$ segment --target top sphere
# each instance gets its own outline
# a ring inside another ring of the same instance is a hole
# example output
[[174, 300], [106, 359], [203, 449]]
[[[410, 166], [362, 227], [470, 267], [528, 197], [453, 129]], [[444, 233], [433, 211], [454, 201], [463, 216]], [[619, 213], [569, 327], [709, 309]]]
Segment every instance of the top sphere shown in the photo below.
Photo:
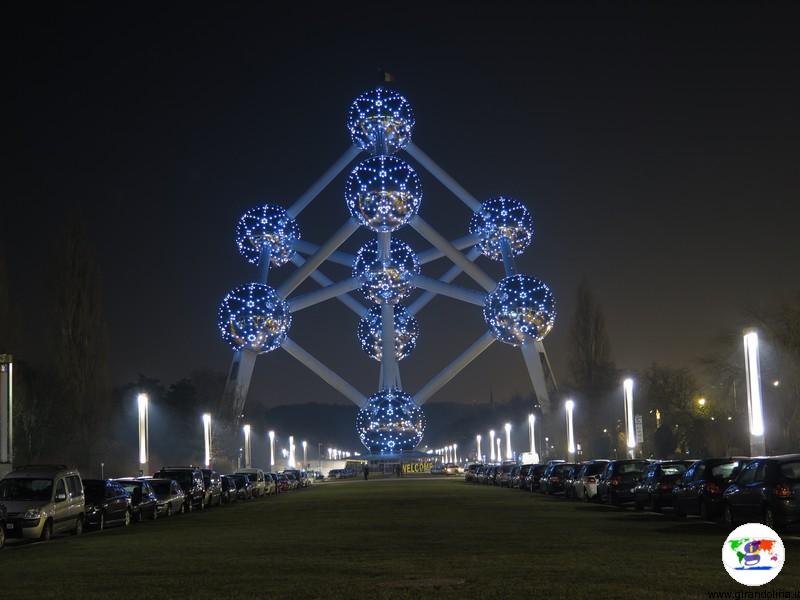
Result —
[[532, 341], [541, 341], [553, 327], [556, 315], [554, 297], [548, 286], [536, 278], [525, 275], [518, 274], [506, 277], [500, 281], [494, 291], [487, 295], [483, 311], [485, 320], [499, 341], [516, 346]]
[[380, 155], [372, 157], [356, 165], [349, 175], [345, 185], [345, 200], [351, 215], [363, 225], [376, 232], [392, 232], [404, 225], [418, 212], [422, 197], [422, 186], [419, 176], [409, 164], [397, 157]]
[[515, 199], [502, 196], [498, 196], [485, 201], [478, 211], [474, 213], [470, 221], [469, 229], [470, 233], [478, 235], [480, 239], [478, 245], [482, 253], [489, 258], [496, 261], [503, 261], [502, 250], [503, 243], [507, 243], [511, 256], [516, 256], [520, 254], [531, 244], [533, 237], [533, 224], [531, 214], [524, 204]]
[[391, 154], [403, 148], [410, 142], [412, 129], [415, 123], [412, 108], [406, 98], [394, 91], [379, 87], [362, 94], [353, 101], [348, 111], [347, 124], [353, 144], [374, 154]]
[[287, 263], [294, 253], [294, 244], [300, 237], [299, 227], [296, 222], [283, 207], [271, 204], [265, 204], [250, 209], [242, 216], [236, 227], [236, 242], [240, 252], [249, 263], [258, 264], [265, 246], [269, 246], [270, 258], [272, 265], [281, 266]]

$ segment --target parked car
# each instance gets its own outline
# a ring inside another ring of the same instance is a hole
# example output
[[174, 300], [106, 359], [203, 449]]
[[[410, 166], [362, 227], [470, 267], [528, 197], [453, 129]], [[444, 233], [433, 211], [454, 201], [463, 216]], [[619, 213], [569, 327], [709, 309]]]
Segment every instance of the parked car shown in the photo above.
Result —
[[234, 480], [236, 485], [237, 495], [237, 500], [249, 500], [254, 498], [254, 486], [247, 474], [235, 474], [231, 476]]
[[296, 477], [295, 473], [291, 471], [285, 471], [280, 474], [288, 480], [289, 490], [295, 490], [299, 488], [299, 482]]
[[723, 493], [737, 476], [741, 468], [750, 459], [729, 457], [705, 459], [697, 461], [687, 469], [682, 478], [673, 486], [673, 504], [674, 512], [677, 516], [698, 515], [704, 520], [713, 520], [722, 515], [723, 509]]
[[599, 478], [609, 461], [600, 459], [598, 460], [593, 460], [583, 464], [583, 466], [578, 473], [572, 480], [573, 491], [573, 495], [576, 499], [588, 501], [596, 498], [597, 494], [597, 483]]
[[281, 491], [279, 487], [279, 475], [276, 473], [266, 473], [264, 476], [272, 482], [272, 493], [277, 494]]
[[85, 516], [84, 490], [79, 472], [62, 465], [30, 465], [16, 468], [0, 481], [0, 503], [4, 505], [6, 510], [5, 533], [7, 537], [48, 540], [56, 533], [71, 532], [78, 535], [83, 531]]
[[221, 475], [221, 502], [224, 504], [229, 504], [235, 502], [238, 498], [235, 479], [231, 476], [227, 475]]
[[540, 478], [539, 491], [545, 494], [551, 495], [565, 492], [565, 480], [567, 475], [577, 463], [555, 462], [547, 467]]
[[511, 487], [518, 489], [525, 489], [525, 479], [530, 469], [534, 465], [528, 464], [523, 464], [518, 467], [513, 474], [511, 483]]
[[539, 491], [540, 481], [547, 467], [545, 464], [537, 464], [533, 465], [526, 476], [525, 485], [526, 489], [531, 492]]
[[575, 499], [575, 483], [580, 480], [580, 474], [584, 468], [584, 463], [575, 463], [573, 466], [567, 469], [564, 474], [564, 496], [568, 499]]
[[617, 505], [633, 501], [633, 489], [638, 483], [650, 462], [643, 459], [626, 459], [610, 461], [606, 466], [597, 485], [597, 496], [600, 501], [613, 505]]
[[782, 529], [789, 525], [800, 522], [800, 454], [786, 455], [753, 459], [742, 468], [735, 480], [723, 493], [724, 503], [724, 518], [727, 525], [733, 526], [741, 522], [760, 522], [776, 530]]
[[158, 516], [158, 499], [150, 484], [149, 480], [133, 478], [121, 478], [114, 481], [121, 484], [131, 498], [132, 512], [132, 517], [135, 522], [140, 522], [147, 518], [152, 520], [156, 520]]
[[196, 509], [204, 510], [206, 506], [206, 495], [202, 472], [199, 468], [192, 466], [176, 466], [174, 467], [164, 467], [153, 476], [157, 478], [176, 480], [184, 492], [185, 508], [186, 513]]
[[445, 466], [442, 464], [434, 464], [431, 468], [430, 474], [434, 475], [441, 475], [445, 474]]
[[287, 475], [294, 486], [294, 489], [301, 487], [307, 487], [308, 483], [304, 472], [300, 470], [296, 469], [287, 469], [282, 472]]
[[110, 479], [83, 479], [85, 497], [86, 517], [86, 525], [96, 527], [102, 531], [109, 525], [116, 524], [126, 527], [132, 522], [133, 516], [132, 500], [130, 495], [120, 483]]
[[158, 510], [160, 515], [169, 517], [175, 514], [182, 514], [186, 509], [186, 504], [185, 495], [182, 488], [178, 482], [171, 479], [153, 478], [148, 481], [156, 497]]
[[465, 482], [469, 482], [472, 483], [476, 482], [476, 474], [478, 469], [481, 465], [477, 463], [472, 463], [474, 464], [469, 464], [465, 470]]
[[205, 492], [205, 504], [210, 507], [216, 505], [220, 505], [221, 503], [222, 490], [220, 474], [216, 470], [210, 469], [201, 469]]
[[496, 468], [495, 476], [494, 481], [495, 485], [502, 487], [510, 487], [510, 482], [513, 469], [517, 466], [514, 464], [502, 464]]
[[671, 460], [651, 463], [643, 474], [641, 481], [634, 487], [634, 502], [636, 509], [642, 510], [646, 505], [652, 511], [659, 512], [663, 506], [673, 507], [673, 488], [694, 461], [680, 460]]
[[240, 469], [234, 474], [239, 475], [243, 475], [248, 478], [252, 486], [252, 497], [263, 497], [266, 493], [266, 485], [264, 471], [257, 468], [243, 468], [245, 469]]
[[278, 491], [282, 493], [290, 491], [290, 482], [288, 478], [285, 474], [279, 473], [281, 474], [277, 474], [277, 483]]
[[1, 551], [5, 544], [6, 535], [7, 519], [7, 513], [6, 509], [4, 505], [0, 504], [0, 549]]
[[444, 468], [445, 474], [450, 475], [456, 475], [463, 474], [463, 467], [454, 463], [447, 463]]

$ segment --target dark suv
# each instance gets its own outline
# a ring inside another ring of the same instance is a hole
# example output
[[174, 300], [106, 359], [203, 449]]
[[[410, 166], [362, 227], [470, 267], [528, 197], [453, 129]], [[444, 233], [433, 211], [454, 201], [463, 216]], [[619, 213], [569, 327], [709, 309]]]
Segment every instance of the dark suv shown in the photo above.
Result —
[[727, 525], [732, 526], [742, 522], [760, 522], [774, 529], [781, 529], [788, 525], [800, 522], [800, 454], [787, 455], [754, 459], [741, 469], [735, 481], [724, 492], [724, 517]]
[[205, 499], [206, 506], [220, 505], [222, 501], [222, 485], [220, 473], [212, 469], [202, 469], [203, 478], [205, 493], [206, 494]]
[[168, 479], [177, 481], [184, 493], [185, 497], [185, 510], [189, 512], [195, 509], [204, 510], [206, 506], [206, 494], [202, 471], [199, 468], [191, 466], [182, 466], [178, 467], [162, 467], [162, 469], [154, 474], [154, 478]]
[[705, 459], [695, 462], [684, 474], [681, 480], [677, 482], [673, 488], [673, 503], [674, 511], [677, 516], [698, 515], [705, 521], [713, 520], [720, 516], [722, 509], [723, 493], [736, 478], [742, 466], [748, 462], [748, 458], [729, 457]]
[[599, 480], [597, 488], [597, 495], [601, 502], [615, 505], [634, 501], [633, 490], [650, 464], [648, 460], [636, 459], [627, 459], [625, 460], [617, 460], [609, 462]]

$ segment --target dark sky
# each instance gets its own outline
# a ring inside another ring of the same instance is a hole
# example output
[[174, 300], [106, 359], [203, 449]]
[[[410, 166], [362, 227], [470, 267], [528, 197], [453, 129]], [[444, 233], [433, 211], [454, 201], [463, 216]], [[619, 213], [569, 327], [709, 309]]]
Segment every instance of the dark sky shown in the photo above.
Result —
[[[688, 367], [718, 333], [737, 326], [740, 308], [751, 302], [768, 302], [798, 290], [800, 244], [797, 239], [800, 129], [800, 38], [790, 3], [616, 3], [613, 8], [597, 3], [452, 4], [375, 2], [348, 10], [339, 3], [218, 3], [212, 11], [193, 3], [63, 4], [61, 8], [32, 7], [27, 14], [6, 14], [8, 87], [12, 103], [0, 242], [11, 266], [13, 299], [23, 308], [27, 353], [46, 352], [47, 263], [61, 222], [72, 211], [88, 216], [101, 264], [114, 381], [123, 383], [141, 372], [170, 382], [201, 366], [227, 370], [231, 354], [216, 332], [216, 305], [228, 290], [257, 276], [237, 253], [232, 232], [241, 213], [259, 202], [290, 204], [350, 145], [343, 119], [352, 97], [375, 84], [377, 67], [389, 69], [416, 110], [415, 141], [479, 199], [502, 192], [520, 199], [531, 208], [537, 228], [535, 242], [519, 262], [520, 269], [551, 284], [560, 315], [546, 343], [558, 377], [566, 378], [566, 345], [577, 283], [586, 275], [606, 310], [614, 357], [621, 368], [641, 368], [654, 361]], [[378, 366], [357, 348], [355, 316], [335, 301], [296, 314], [291, 336], [367, 394], [377, 388]], [[484, 331], [480, 309], [439, 298], [420, 314], [421, 335], [416, 352], [401, 365], [405, 385], [412, 393]], [[520, 353], [497, 343], [433, 399], [471, 402], [530, 390]], [[259, 358], [250, 401], [270, 405], [304, 401], [347, 402], [281, 350]], [[420, 214], [450, 238], [465, 234], [470, 213], [428, 174], [420, 170], [426, 190]], [[299, 217], [303, 238], [321, 243], [347, 218], [341, 176]], [[354, 251], [369, 235], [361, 230], [344, 249]], [[422, 250], [426, 245], [411, 231], [399, 234]], [[348, 276], [346, 268], [326, 266], [334, 280]], [[436, 276], [447, 267], [442, 260], [424, 271]], [[481, 264], [496, 278], [501, 266], [484, 260]], [[271, 276], [278, 282], [293, 269], [288, 265]]]

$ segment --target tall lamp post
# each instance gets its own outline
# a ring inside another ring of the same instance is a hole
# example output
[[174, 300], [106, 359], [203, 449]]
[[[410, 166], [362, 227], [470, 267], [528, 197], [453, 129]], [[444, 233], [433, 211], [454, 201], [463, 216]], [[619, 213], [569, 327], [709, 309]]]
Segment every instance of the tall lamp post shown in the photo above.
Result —
[[211, 416], [209, 413], [204, 413], [202, 417], [204, 429], [204, 442], [205, 452], [204, 456], [205, 460], [204, 463], [206, 468], [210, 468], [211, 462], [211, 436], [210, 432]]
[[506, 459], [509, 460], [513, 459], [512, 452], [510, 431], [511, 433], [511, 424], [507, 422], [504, 426], [506, 437]]
[[148, 466], [149, 440], [149, 399], [146, 393], [140, 393], [137, 398], [138, 410], [139, 465], [140, 473], [143, 475], [149, 471]]
[[501, 440], [499, 436], [495, 439], [496, 443], [496, 452], [497, 460], [498, 462], [502, 462], [501, 444]]
[[250, 424], [246, 424], [243, 426], [244, 442], [244, 448], [245, 468], [251, 468], [251, 428]]
[[303, 440], [302, 442], [303, 454], [303, 469], [308, 464], [307, 459], [307, 441]]
[[275, 432], [271, 429], [268, 434], [270, 449], [270, 466], [274, 468], [275, 462]]
[[289, 468], [296, 468], [294, 436], [289, 436], [289, 449], [288, 464]]
[[745, 331], [743, 339], [744, 343], [745, 365], [747, 389], [750, 441], [750, 456], [762, 456], [766, 454], [765, 446], [763, 410], [759, 355], [759, 336], [755, 330], [750, 329]]
[[491, 462], [495, 462], [495, 433], [494, 429], [489, 431], [490, 441], [490, 458]]
[[481, 462], [481, 442], [482, 436], [479, 434], [476, 435], [477, 455], [477, 460]]
[[530, 454], [532, 455], [532, 459], [535, 464], [538, 464], [539, 460], [538, 454], [536, 450], [535, 437], [535, 426], [536, 416], [533, 414], [529, 414], [528, 420], [529, 426], [530, 448]]
[[453, 461], [454, 463], [458, 463], [458, 459], [457, 448], [458, 448], [457, 443], [454, 443], [453, 446], [453, 456], [454, 460]]
[[574, 456], [576, 450], [575, 446], [573, 423], [574, 401], [570, 399], [565, 402], [567, 425], [567, 451], [571, 460]]
[[626, 432], [626, 444], [630, 458], [635, 458], [636, 441], [634, 420], [633, 399], [633, 378], [626, 378], [623, 383], [624, 409]]

